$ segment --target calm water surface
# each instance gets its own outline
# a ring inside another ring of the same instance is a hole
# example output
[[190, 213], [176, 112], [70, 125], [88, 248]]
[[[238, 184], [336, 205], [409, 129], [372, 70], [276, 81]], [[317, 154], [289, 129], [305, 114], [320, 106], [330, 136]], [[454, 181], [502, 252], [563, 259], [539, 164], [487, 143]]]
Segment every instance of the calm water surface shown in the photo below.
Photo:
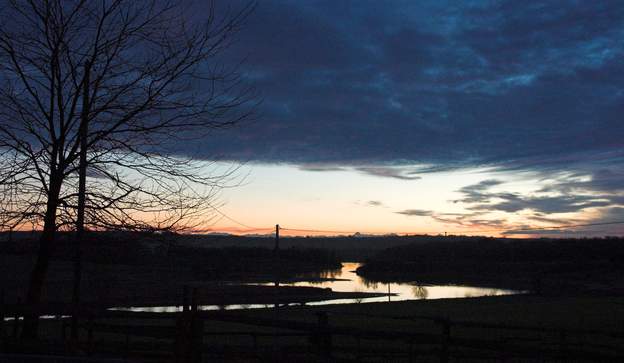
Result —
[[[389, 294], [396, 294], [379, 297], [370, 298], [329, 300], [310, 302], [305, 305], [317, 305], [395, 301], [423, 299], [458, 298], [506, 295], [521, 293], [519, 291], [468, 286], [448, 285], [423, 285], [405, 282], [397, 283], [379, 283], [367, 281], [354, 272], [362, 264], [344, 262], [341, 269], [324, 273], [320, 277], [336, 279], [332, 281], [303, 281], [292, 283], [285, 283], [281, 285], [330, 288], [337, 292], [368, 292]], [[214, 305], [204, 305], [197, 308], [201, 310], [229, 310], [271, 307], [273, 305], [263, 304], [235, 304], [222, 306]], [[114, 310], [144, 311], [155, 312], [174, 312], [182, 310], [180, 306], [159, 306], [157, 307], [126, 307], [114, 308]]]
[[[425, 285], [407, 282], [387, 283], [373, 282], [365, 279], [357, 275], [354, 271], [362, 264], [345, 262], [341, 269], [334, 272], [329, 272], [325, 275], [320, 277], [334, 278], [338, 281], [308, 282], [298, 282], [287, 285], [298, 286], [307, 286], [329, 288], [337, 292], [369, 292], [390, 294], [396, 294], [396, 296], [389, 296], [374, 298], [366, 298], [363, 302], [412, 300], [419, 299], [462, 298], [468, 297], [491, 296], [515, 294], [518, 291], [490, 288], [485, 288], [469, 286], [449, 285]], [[352, 298], [348, 303], [353, 303]]]

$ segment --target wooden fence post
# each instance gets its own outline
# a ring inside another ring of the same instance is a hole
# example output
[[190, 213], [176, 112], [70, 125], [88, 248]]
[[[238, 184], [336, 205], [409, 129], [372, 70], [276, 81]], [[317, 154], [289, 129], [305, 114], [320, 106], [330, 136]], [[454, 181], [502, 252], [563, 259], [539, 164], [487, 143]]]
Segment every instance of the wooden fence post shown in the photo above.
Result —
[[191, 304], [191, 311], [194, 315], [197, 311], [198, 299], [198, 288], [194, 287], [192, 291]]
[[185, 362], [188, 349], [188, 342], [186, 332], [187, 331], [188, 315], [189, 291], [188, 286], [184, 285], [182, 292], [182, 311], [178, 314], [176, 314], [176, 325], [174, 341], [174, 361], [178, 363]]
[[202, 362], [203, 337], [203, 333], [204, 329], [203, 321], [199, 315], [198, 308], [198, 302], [199, 298], [198, 293], [198, 288], [193, 288], [192, 295], [191, 315], [190, 334], [191, 345], [190, 356], [190, 362]]
[[317, 347], [317, 352], [328, 360], [330, 360], [332, 355], [332, 339], [327, 312], [317, 312], [318, 321], [318, 325], [315, 334], [315, 343]]
[[65, 319], [61, 318], [61, 338], [64, 343], [67, 339], [66, 334], [67, 323]]
[[79, 310], [77, 302], [73, 302], [72, 305], [71, 326], [71, 336], [72, 344], [77, 345], [79, 340], [79, 323], [80, 325], [78, 314], [79, 314], [78, 310]]
[[440, 352], [440, 363], [449, 363], [449, 353], [450, 337], [450, 333], [451, 325], [449, 320], [445, 319], [441, 319], [437, 322], [442, 325], [441, 349]]
[[56, 322], [59, 323], [60, 329], [61, 327], [60, 331], [61, 341], [64, 342], [65, 340], [63, 328], [63, 320], [60, 314], [55, 317]]
[[93, 314], [89, 314], [88, 321], [88, 325], [87, 330], [88, 328], [87, 345], [87, 356], [91, 356], [93, 352], [93, 347], [94, 333], [93, 328], [94, 330], [94, 319]]
[[126, 332], [125, 339], [125, 359], [128, 360], [130, 359], [130, 335], [127, 333]]
[[[14, 339], [17, 340], [19, 336], [19, 313], [16, 311], [14, 314], [13, 334]], [[21, 300], [19, 297], [17, 301], [17, 306], [21, 306]]]
[[253, 343], [254, 357], [259, 357], [258, 344], [258, 338], [257, 334], [253, 333], [252, 334]]
[[174, 362], [178, 363], [183, 362], [184, 346], [185, 344], [183, 331], [184, 331], [185, 314], [183, 313], [175, 315], [175, 323], [176, 327], [175, 332], [173, 350], [174, 358]]
[[186, 284], [183, 288], [182, 312], [176, 316], [176, 325], [174, 347], [174, 361], [180, 363], [185, 363], [192, 362], [193, 352], [193, 329], [194, 311], [197, 309], [196, 304], [196, 289], [193, 290], [192, 300], [189, 299], [190, 288]]
[[562, 362], [567, 362], [568, 360], [567, 352], [566, 333], [563, 329], [559, 333], [560, 342], [559, 347], [560, 353], [559, 351], [560, 357]]
[[6, 310], [5, 303], [5, 292], [3, 288], [0, 292], [0, 339], [1, 341], [0, 346], [2, 350], [0, 351], [4, 352], [6, 349], [5, 345], [6, 341], [5, 330], [5, 308]]
[[185, 285], [183, 288], [183, 313], [185, 313], [188, 311], [189, 299], [189, 290], [188, 286]]

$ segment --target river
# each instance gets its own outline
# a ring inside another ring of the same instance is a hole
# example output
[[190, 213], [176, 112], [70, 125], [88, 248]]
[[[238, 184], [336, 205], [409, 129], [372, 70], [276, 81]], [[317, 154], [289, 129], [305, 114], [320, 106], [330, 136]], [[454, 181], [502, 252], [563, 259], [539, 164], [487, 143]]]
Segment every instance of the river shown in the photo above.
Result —
[[[454, 285], [426, 285], [405, 282], [383, 283], [370, 282], [357, 275], [355, 271], [361, 263], [349, 262], [343, 262], [341, 269], [324, 273], [320, 277], [328, 280], [319, 281], [317, 275], [314, 280], [289, 283], [282, 283], [282, 285], [329, 288], [337, 292], [360, 292], [383, 293], [388, 296], [353, 299], [339, 299], [310, 302], [306, 305], [318, 305], [377, 302], [427, 299], [460, 298], [517, 294], [519, 291], [501, 289]], [[212, 305], [204, 305], [197, 308], [201, 310], [229, 310], [259, 308], [270, 307], [266, 304], [233, 304], [224, 306]], [[181, 310], [179, 306], [152, 306], [148, 307], [127, 307], [113, 308], [117, 310], [160, 312], [175, 312]]]

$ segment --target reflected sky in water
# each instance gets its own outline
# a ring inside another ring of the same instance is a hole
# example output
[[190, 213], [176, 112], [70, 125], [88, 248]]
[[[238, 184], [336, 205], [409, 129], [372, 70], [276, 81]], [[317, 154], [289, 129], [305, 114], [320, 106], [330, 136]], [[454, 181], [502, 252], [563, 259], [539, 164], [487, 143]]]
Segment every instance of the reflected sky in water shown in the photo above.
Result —
[[[310, 282], [298, 282], [287, 285], [300, 286], [307, 286], [329, 288], [337, 292], [363, 292], [386, 293], [396, 294], [396, 296], [372, 298], [364, 299], [363, 302], [386, 301], [390, 300], [393, 301], [423, 299], [458, 298], [472, 297], [505, 295], [517, 293], [517, 291], [491, 288], [484, 288], [468, 286], [444, 285], [422, 285], [415, 283], [385, 283], [368, 281], [356, 274], [355, 270], [362, 264], [345, 262], [340, 270], [329, 272], [321, 277], [338, 279], [334, 281]], [[354, 302], [351, 298], [349, 302]]]
[[[416, 283], [379, 283], [368, 281], [357, 275], [354, 271], [362, 264], [346, 262], [342, 264], [342, 268], [337, 270], [324, 272], [320, 277], [336, 279], [332, 281], [301, 281], [293, 283], [282, 283], [282, 285], [295, 286], [329, 288], [337, 292], [369, 292], [389, 294], [396, 294], [372, 298], [340, 299], [310, 302], [305, 305], [318, 305], [360, 303], [427, 299], [458, 298], [506, 295], [520, 293], [517, 291], [500, 289], [450, 285], [420, 285]], [[205, 305], [197, 307], [203, 311], [219, 310], [230, 310], [264, 308], [271, 308], [272, 304], [232, 304], [230, 305]], [[177, 312], [182, 310], [182, 306], [157, 306], [153, 307], [117, 307], [110, 310], [118, 310], [148, 312]], [[289, 304], [290, 307], [299, 304]], [[318, 278], [318, 275], [313, 277]]]

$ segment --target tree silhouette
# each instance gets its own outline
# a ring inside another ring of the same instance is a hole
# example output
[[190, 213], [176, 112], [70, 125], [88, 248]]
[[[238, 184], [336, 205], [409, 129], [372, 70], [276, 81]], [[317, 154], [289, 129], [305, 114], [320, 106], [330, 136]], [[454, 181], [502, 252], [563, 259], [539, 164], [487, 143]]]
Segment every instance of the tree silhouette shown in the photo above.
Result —
[[[242, 83], [234, 65], [218, 61], [253, 8], [253, 3], [219, 17], [211, 4], [203, 21], [189, 20], [188, 11], [181, 3], [162, 1], [102, 0], [42, 1], [7, 1], [0, 23], [0, 171], [0, 229], [10, 230], [28, 225], [42, 229], [37, 259], [30, 280], [26, 300], [30, 304], [39, 304], [54, 241], [59, 230], [77, 230], [80, 242], [86, 229], [173, 230], [192, 227], [212, 211], [215, 194], [232, 175], [233, 168], [216, 172], [213, 164], [177, 154], [175, 146], [182, 140], [207, 137], [212, 130], [234, 125], [248, 117], [253, 107], [253, 92]], [[25, 336], [36, 336], [37, 317], [27, 317], [24, 327]]]

